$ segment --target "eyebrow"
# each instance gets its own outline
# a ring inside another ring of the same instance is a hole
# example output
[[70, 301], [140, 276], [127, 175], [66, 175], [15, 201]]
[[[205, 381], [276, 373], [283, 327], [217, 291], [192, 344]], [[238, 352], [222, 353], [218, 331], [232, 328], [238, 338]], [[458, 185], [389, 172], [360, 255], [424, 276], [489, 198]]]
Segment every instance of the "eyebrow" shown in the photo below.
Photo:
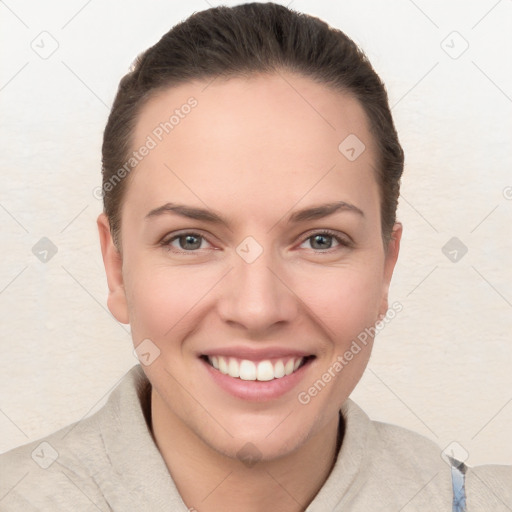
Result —
[[339, 201], [337, 202], [329, 203], [300, 210], [292, 214], [287, 222], [300, 222], [318, 219], [328, 216], [341, 211], [354, 212], [362, 217], [366, 217], [364, 213], [361, 209], [354, 205], [343, 201]]
[[[227, 226], [228, 222], [221, 216], [211, 210], [171, 203], [170, 202], [151, 210], [144, 218], [149, 219], [171, 213], [191, 219], [208, 222], [215, 224], [223, 224]], [[343, 211], [356, 213], [362, 217], [366, 217], [364, 213], [361, 209], [354, 205], [343, 201], [328, 203], [303, 209], [295, 212], [289, 216], [288, 223], [295, 223], [318, 219], [326, 217], [335, 213]]]
[[169, 213], [173, 213], [186, 218], [220, 224], [227, 224], [227, 222], [219, 215], [207, 209], [192, 207], [171, 203], [167, 203], [150, 211], [145, 217], [147, 219]]

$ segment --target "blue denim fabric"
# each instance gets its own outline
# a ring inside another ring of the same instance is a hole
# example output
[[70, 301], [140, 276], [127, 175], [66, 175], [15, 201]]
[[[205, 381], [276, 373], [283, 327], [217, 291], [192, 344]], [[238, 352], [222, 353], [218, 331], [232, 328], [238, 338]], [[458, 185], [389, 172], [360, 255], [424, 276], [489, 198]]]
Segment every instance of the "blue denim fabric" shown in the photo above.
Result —
[[465, 479], [465, 475], [467, 468], [464, 463], [460, 462], [455, 459], [450, 459], [451, 463], [452, 486], [453, 490], [453, 501], [452, 512], [466, 512], [466, 502]]

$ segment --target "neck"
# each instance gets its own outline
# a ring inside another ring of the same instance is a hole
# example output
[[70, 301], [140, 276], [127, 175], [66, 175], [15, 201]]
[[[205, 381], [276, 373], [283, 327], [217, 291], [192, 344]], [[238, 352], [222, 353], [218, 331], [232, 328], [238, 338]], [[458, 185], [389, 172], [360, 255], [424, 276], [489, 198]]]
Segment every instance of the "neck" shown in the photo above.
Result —
[[199, 512], [230, 511], [265, 512], [276, 510], [283, 512], [295, 512], [304, 511], [314, 498], [328, 477], [336, 458], [341, 440], [338, 434], [338, 418], [327, 424], [325, 428], [306, 441], [295, 451], [278, 459], [261, 461], [254, 464], [244, 464], [239, 460], [219, 453], [204, 442], [164, 405], [157, 393], [152, 389], [151, 400], [153, 436], [176, 486], [183, 500], [190, 509]]

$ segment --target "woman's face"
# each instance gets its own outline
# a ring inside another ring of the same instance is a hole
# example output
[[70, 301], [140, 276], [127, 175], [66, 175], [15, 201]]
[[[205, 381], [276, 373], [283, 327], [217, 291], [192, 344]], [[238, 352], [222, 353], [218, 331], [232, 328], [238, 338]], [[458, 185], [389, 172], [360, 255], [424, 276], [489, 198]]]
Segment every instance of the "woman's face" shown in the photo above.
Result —
[[370, 357], [371, 339], [349, 360], [344, 356], [356, 338], [386, 312], [388, 287], [398, 252], [400, 229], [398, 224], [386, 253], [382, 242], [379, 191], [375, 176], [376, 150], [364, 111], [356, 100], [303, 77], [284, 73], [180, 85], [154, 96], [140, 112], [132, 144], [140, 161], [130, 175], [122, 210], [122, 260], [116, 257], [103, 214], [98, 220], [110, 291], [109, 307], [118, 320], [129, 324], [145, 371], [153, 386], [153, 415], [167, 418], [217, 451], [233, 457], [250, 441], [262, 458], [271, 459], [289, 453], [337, 422], [338, 410], [358, 382]]

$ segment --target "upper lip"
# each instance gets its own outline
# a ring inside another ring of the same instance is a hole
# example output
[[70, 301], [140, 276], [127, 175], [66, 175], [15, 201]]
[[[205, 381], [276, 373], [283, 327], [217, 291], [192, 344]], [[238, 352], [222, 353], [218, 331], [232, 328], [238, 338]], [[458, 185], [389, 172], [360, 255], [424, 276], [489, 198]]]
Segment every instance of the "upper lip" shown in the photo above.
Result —
[[212, 348], [200, 353], [201, 356], [217, 356], [230, 357], [255, 361], [259, 361], [268, 359], [291, 358], [297, 358], [315, 355], [310, 352], [301, 350], [296, 350], [286, 347], [278, 347], [256, 348], [241, 346], [231, 346], [233, 347]]

